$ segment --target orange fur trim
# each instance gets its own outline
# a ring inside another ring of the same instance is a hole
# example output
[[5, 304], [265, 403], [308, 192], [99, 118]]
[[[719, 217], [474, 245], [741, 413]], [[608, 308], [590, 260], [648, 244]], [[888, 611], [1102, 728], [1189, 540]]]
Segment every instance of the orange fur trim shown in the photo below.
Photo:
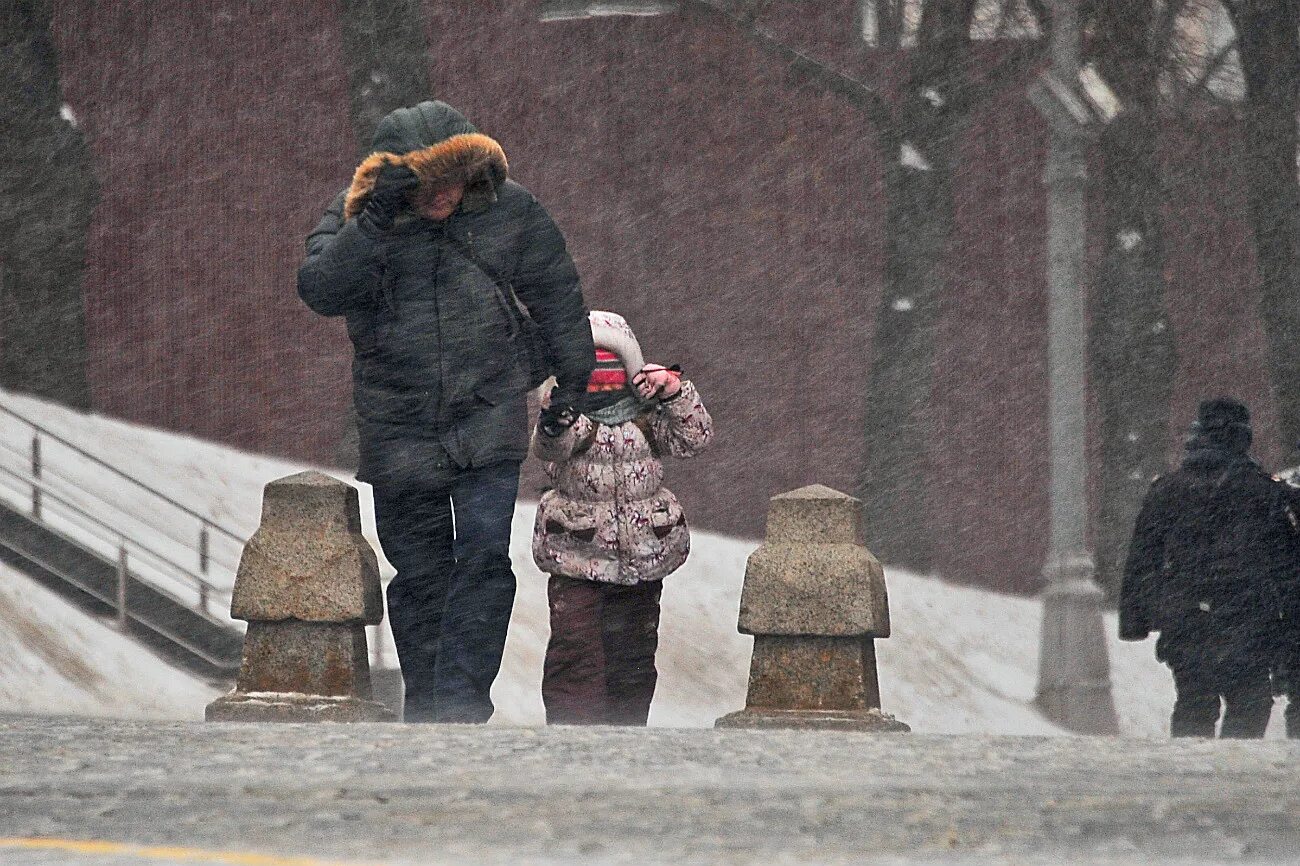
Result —
[[345, 200], [344, 217], [349, 219], [362, 211], [382, 168], [388, 164], [405, 165], [417, 174], [422, 187], [432, 186], [438, 187], [457, 182], [469, 184], [487, 174], [496, 187], [508, 176], [508, 164], [503, 150], [497, 142], [486, 135], [473, 133], [453, 136], [433, 146], [401, 155], [385, 152], [372, 153], [357, 167]]

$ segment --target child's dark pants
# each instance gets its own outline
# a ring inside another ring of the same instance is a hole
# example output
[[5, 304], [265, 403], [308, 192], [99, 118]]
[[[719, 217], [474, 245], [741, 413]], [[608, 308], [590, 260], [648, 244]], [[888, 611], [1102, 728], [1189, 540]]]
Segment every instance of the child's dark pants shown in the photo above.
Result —
[[655, 666], [662, 581], [651, 581], [630, 586], [618, 585], [551, 575], [548, 589], [551, 626], [551, 635], [546, 654], [542, 690], [548, 724], [572, 724], [645, 725], [658, 678]]

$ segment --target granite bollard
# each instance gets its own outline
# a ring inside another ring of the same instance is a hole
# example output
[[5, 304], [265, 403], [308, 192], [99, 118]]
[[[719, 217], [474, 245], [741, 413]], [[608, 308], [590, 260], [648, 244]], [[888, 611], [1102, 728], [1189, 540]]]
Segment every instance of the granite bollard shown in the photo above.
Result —
[[387, 707], [372, 700], [364, 626], [382, 621], [383, 607], [376, 556], [361, 531], [357, 490], [320, 472], [310, 471], [272, 481], [265, 486], [261, 526], [244, 547], [232, 595], [231, 617], [248, 621], [236, 690], [207, 705], [208, 721], [387, 721], [396, 718]]
[[748, 558], [738, 624], [739, 631], [755, 636], [746, 708], [717, 720], [717, 727], [786, 728], [865, 731], [909, 731], [909, 727], [881, 711], [873, 640], [890, 636], [886, 588], [881, 565], [864, 544], [860, 501], [822, 485], [813, 485], [771, 498], [765, 542]]

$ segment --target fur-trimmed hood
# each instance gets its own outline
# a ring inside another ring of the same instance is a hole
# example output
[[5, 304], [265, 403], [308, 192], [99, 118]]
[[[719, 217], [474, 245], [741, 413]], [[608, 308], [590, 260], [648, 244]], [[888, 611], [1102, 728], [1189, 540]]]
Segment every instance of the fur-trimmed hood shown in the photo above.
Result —
[[459, 111], [440, 101], [426, 101], [409, 108], [396, 109], [378, 124], [372, 145], [375, 150], [357, 168], [345, 199], [345, 218], [351, 218], [363, 209], [380, 171], [388, 164], [405, 165], [415, 172], [423, 186], [442, 186], [461, 181], [466, 187], [462, 206], [468, 210], [482, 210], [496, 200], [497, 192], [508, 176], [508, 164], [503, 149], [494, 139], [480, 133]]

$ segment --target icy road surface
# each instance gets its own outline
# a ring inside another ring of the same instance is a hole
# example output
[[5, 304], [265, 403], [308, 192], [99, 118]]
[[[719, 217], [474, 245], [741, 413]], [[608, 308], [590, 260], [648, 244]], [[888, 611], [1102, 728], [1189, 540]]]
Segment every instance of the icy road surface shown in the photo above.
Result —
[[267, 857], [263, 859], [176, 858], [176, 862], [283, 864], [287, 862], [694, 864], [747, 863], [1291, 863], [1300, 851], [1299, 742], [1154, 741], [1138, 739], [849, 734], [646, 729], [525, 729], [382, 725], [236, 725], [19, 719], [0, 724], [0, 839], [0, 861], [7, 863], [170, 863], [168, 857], [102, 860], [91, 854], [20, 848], [15, 840], [96, 840]]

